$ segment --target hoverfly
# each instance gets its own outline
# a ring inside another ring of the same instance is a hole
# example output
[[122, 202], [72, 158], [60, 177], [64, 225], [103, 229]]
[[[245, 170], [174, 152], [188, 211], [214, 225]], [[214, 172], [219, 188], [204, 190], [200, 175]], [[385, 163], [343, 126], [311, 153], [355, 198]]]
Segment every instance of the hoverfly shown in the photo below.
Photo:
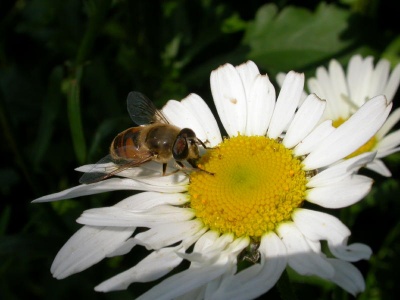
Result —
[[97, 182], [113, 176], [126, 169], [137, 167], [149, 161], [154, 161], [162, 164], [162, 175], [166, 175], [167, 164], [172, 158], [181, 169], [185, 167], [182, 161], [186, 160], [193, 168], [197, 169], [196, 162], [200, 156], [198, 146], [200, 145], [207, 148], [203, 142], [197, 138], [193, 130], [186, 128], [182, 129], [169, 123], [164, 115], [154, 105], [146, 96], [138, 92], [129, 92], [127, 99], [127, 106], [128, 112], [131, 118], [138, 126], [127, 129], [118, 134], [111, 143], [109, 155], [97, 162], [92, 170], [102, 164], [112, 162], [117, 166], [110, 171], [103, 173], [89, 171], [80, 178], [79, 182], [87, 184]]

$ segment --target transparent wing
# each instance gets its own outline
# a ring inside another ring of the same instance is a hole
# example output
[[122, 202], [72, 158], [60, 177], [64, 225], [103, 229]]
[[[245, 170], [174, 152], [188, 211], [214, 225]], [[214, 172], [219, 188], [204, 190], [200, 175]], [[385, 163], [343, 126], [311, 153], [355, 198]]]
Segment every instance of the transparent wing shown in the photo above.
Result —
[[152, 160], [154, 156], [149, 152], [145, 152], [132, 158], [117, 162], [113, 159], [111, 155], [106, 156], [93, 165], [89, 171], [83, 174], [79, 180], [80, 184], [88, 184], [98, 182], [104, 180], [117, 174], [129, 168], [138, 167], [144, 163]]
[[137, 92], [133, 91], [128, 94], [127, 101], [127, 106], [128, 112], [130, 116], [134, 123], [138, 125], [143, 125], [155, 123], [161, 123], [170, 124], [160, 110], [155, 107], [151, 100], [149, 100], [144, 94]]

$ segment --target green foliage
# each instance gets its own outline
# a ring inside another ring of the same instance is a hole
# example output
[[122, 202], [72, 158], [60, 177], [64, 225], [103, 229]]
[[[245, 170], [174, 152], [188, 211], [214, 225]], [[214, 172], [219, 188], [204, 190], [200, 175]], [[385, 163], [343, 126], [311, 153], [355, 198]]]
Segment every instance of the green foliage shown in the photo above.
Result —
[[[133, 285], [126, 291], [107, 294], [93, 292], [93, 287], [102, 281], [134, 265], [136, 257], [118, 258], [97, 265], [86, 271], [61, 281], [52, 278], [49, 270], [54, 257], [61, 246], [79, 227], [74, 221], [83, 210], [98, 206], [112, 205], [125, 197], [127, 192], [109, 193], [51, 204], [29, 204], [34, 198], [77, 185], [79, 177], [74, 168], [86, 163], [92, 163], [106, 155], [111, 141], [116, 134], [132, 125], [125, 108], [128, 91], [137, 90], [149, 96], [160, 107], [169, 99], [181, 99], [191, 92], [201, 95], [214, 110], [209, 84], [210, 71], [225, 63], [239, 64], [249, 59], [254, 60], [263, 73], [267, 72], [273, 82], [277, 72], [295, 70], [314, 75], [317, 65], [326, 65], [332, 57], [345, 63], [354, 52], [388, 58], [394, 64], [400, 62], [400, 36], [397, 21], [387, 17], [400, 8], [397, 1], [316, 1], [272, 1], [268, 4], [255, 0], [240, 2], [203, 0], [131, 1], [90, 0], [84, 1], [17, 0], [0, 2], [0, 116], [3, 162], [0, 167], [1, 192], [0, 203], [0, 299], [69, 299], [73, 297], [92, 299], [131, 299], [150, 285]], [[359, 299], [389, 299], [398, 292], [396, 269], [399, 265], [400, 234], [399, 221], [399, 155], [394, 154], [385, 161], [393, 173], [391, 180], [368, 174], [376, 179], [373, 191], [361, 202], [343, 211], [342, 218], [352, 231], [352, 240], [371, 245], [375, 253], [370, 262], [363, 262], [359, 265], [368, 286]], [[352, 298], [326, 282], [312, 278], [306, 280], [289, 273], [289, 278], [295, 282], [295, 293], [299, 299]], [[393, 102], [396, 108], [400, 100], [399, 92]], [[271, 290], [270, 295], [279, 295], [279, 291]]]

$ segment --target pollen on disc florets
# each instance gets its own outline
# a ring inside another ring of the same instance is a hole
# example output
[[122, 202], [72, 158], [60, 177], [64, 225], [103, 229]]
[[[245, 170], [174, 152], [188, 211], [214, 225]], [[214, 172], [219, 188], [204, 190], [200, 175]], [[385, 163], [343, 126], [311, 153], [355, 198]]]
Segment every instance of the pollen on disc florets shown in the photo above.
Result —
[[300, 159], [294, 157], [292, 151], [286, 148], [279, 141], [262, 136], [238, 136], [225, 140], [215, 148], [209, 150], [199, 161], [199, 167], [213, 174], [205, 172], [193, 172], [190, 176], [189, 194], [191, 207], [195, 212], [197, 218], [201, 220], [208, 228], [223, 233], [232, 233], [239, 237], [245, 235], [257, 240], [266, 232], [274, 230], [279, 223], [290, 219], [293, 210], [301, 205], [305, 197], [307, 178]]

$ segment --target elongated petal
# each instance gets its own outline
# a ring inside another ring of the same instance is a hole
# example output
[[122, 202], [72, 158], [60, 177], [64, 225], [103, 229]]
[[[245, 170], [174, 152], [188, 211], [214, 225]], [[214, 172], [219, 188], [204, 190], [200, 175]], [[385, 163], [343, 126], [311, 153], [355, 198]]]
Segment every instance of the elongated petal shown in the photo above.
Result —
[[340, 220], [335, 217], [328, 214], [316, 211], [305, 209], [298, 208], [292, 215], [292, 218], [296, 226], [297, 226], [304, 236], [313, 241], [327, 240], [330, 244], [335, 245], [342, 245], [345, 240], [351, 235], [350, 231]]
[[220, 117], [221, 121], [229, 136], [236, 136], [244, 133], [246, 125], [247, 108], [245, 90], [241, 79], [236, 69], [231, 64], [225, 64], [212, 72], [210, 80], [212, 93], [216, 108]]
[[205, 137], [201, 136], [198, 136], [204, 143], [209, 142], [209, 146], [213, 147], [219, 144], [222, 140], [220, 131], [216, 120], [208, 106], [201, 97], [195, 94], [190, 94], [190, 95], [181, 101], [181, 102], [196, 118], [198, 122], [201, 126], [205, 133]]
[[221, 140], [221, 135], [216, 121], [210, 109], [198, 95], [194, 94], [191, 94], [180, 102], [173, 100], [168, 101], [162, 110], [163, 114], [175, 125], [181, 128], [191, 128], [195, 132], [197, 137], [204, 142], [207, 141], [214, 145], [218, 144]]
[[106, 292], [126, 289], [131, 283], [138, 282], [147, 282], [156, 280], [167, 274], [181, 262], [182, 258], [176, 254], [178, 247], [172, 247], [170, 248], [166, 248], [156, 251], [151, 252], [147, 257], [142, 260], [135, 266], [103, 282], [94, 288], [99, 292]]
[[346, 245], [347, 244], [339, 245], [335, 245], [329, 244], [329, 248], [333, 255], [338, 258], [342, 260], [352, 262], [356, 262], [363, 259], [369, 259], [372, 254], [372, 249], [368, 246], [364, 244], [358, 243], [352, 243], [354, 244]]
[[245, 92], [247, 100], [248, 102], [250, 99], [250, 92], [252, 88], [254, 81], [259, 74], [260, 76], [260, 73], [256, 64], [252, 61], [247, 61], [247, 62], [240, 65], [236, 67], [236, 69], [241, 79]]
[[341, 208], [346, 207], [353, 204], [357, 202], [367, 195], [371, 188], [373, 181], [371, 178], [365, 176], [359, 175], [355, 175], [345, 180], [341, 181], [328, 186], [318, 187], [308, 190], [306, 200], [315, 204], [328, 208]]
[[400, 129], [399, 129], [387, 135], [380, 141], [376, 147], [376, 149], [380, 149], [379, 150], [378, 152], [382, 152], [389, 151], [394, 148], [395, 148], [400, 145]]
[[229, 269], [228, 259], [225, 255], [218, 264], [208, 265], [203, 267], [190, 269], [181, 272], [166, 279], [139, 297], [138, 300], [148, 299], [151, 300], [156, 299], [161, 300], [165, 299], [166, 300], [173, 299], [205, 284], [220, 276]]
[[360, 292], [364, 291], [365, 287], [365, 283], [362, 275], [360, 271], [350, 263], [336, 259], [327, 259], [335, 270], [334, 277], [330, 279], [332, 281], [354, 296]]
[[387, 98], [390, 101], [392, 101], [395, 94], [396, 94], [398, 87], [400, 83], [400, 64], [397, 64], [395, 68], [392, 72], [391, 74], [388, 82], [383, 93]]
[[366, 168], [367, 168], [383, 176], [389, 177], [392, 175], [390, 171], [386, 166], [380, 159], [376, 158], [373, 162], [367, 164]]
[[172, 124], [180, 128], [189, 128], [193, 130], [198, 138], [205, 140], [206, 138], [206, 133], [203, 128], [201, 124], [193, 113], [180, 101], [173, 100], [169, 100], [163, 108], [162, 111], [163, 113], [168, 119]]
[[332, 118], [335, 120], [339, 118], [347, 119], [350, 114], [350, 107], [344, 99], [348, 98], [349, 94], [346, 82], [346, 79], [344, 71], [341, 65], [335, 60], [331, 60], [329, 65], [329, 69], [330, 83], [332, 84], [333, 94], [326, 98], [328, 108], [327, 109], [334, 114], [335, 118]]
[[397, 108], [389, 115], [386, 121], [379, 131], [377, 132], [376, 137], [379, 140], [381, 140], [397, 123], [400, 119], [400, 108]]
[[332, 121], [330, 120], [326, 120], [320, 124], [306, 137], [294, 148], [295, 156], [299, 156], [307, 154], [311, 152], [318, 147], [322, 140], [323, 140], [329, 136], [335, 129], [332, 125]]
[[[366, 90], [367, 95], [371, 97], [383, 94], [386, 85], [389, 77], [390, 67], [390, 63], [386, 59], [382, 59], [380, 60], [379, 60], [375, 67], [375, 68], [372, 72], [371, 81], [370, 79], [369, 85]], [[387, 97], [388, 101], [391, 101], [388, 99]]]
[[287, 249], [288, 261], [289, 266], [293, 268], [298, 273], [302, 275], [316, 275], [322, 278], [331, 279], [334, 275], [334, 270], [330, 264], [319, 254], [314, 252], [302, 234], [293, 223], [284, 223], [279, 226], [277, 230], [279, 236]]
[[[136, 180], [145, 179], [151, 179], [165, 177], [160, 181], [169, 181], [175, 182], [179, 184], [187, 180], [187, 176], [183, 172], [177, 173], [176, 170], [176, 162], [172, 159], [167, 163], [166, 176], [163, 175], [163, 168], [161, 163], [151, 161], [136, 167], [126, 169], [117, 173], [117, 177], [124, 177]], [[81, 166], [74, 170], [81, 172], [96, 173], [103, 173], [105, 174], [110, 173], [118, 169], [119, 165], [112, 163], [98, 163], [96, 164], [92, 164]]]
[[338, 182], [344, 181], [346, 177], [356, 172], [362, 167], [366, 166], [368, 163], [372, 162], [376, 155], [376, 152], [367, 152], [358, 156], [345, 160], [333, 165], [317, 174], [310, 179], [307, 184], [307, 187], [320, 187], [334, 184]]
[[158, 206], [146, 211], [132, 211], [115, 207], [98, 208], [86, 210], [77, 220], [78, 223], [87, 225], [102, 226], [106, 226], [127, 227], [129, 226], [146, 227], [150, 228], [159, 224], [164, 224], [176, 221], [184, 221], [189, 220], [194, 217], [194, 212], [188, 209], [170, 206]]
[[142, 193], [136, 194], [125, 199], [116, 204], [115, 206], [129, 210], [135, 211], [146, 210], [150, 209], [157, 206], [164, 205], [182, 205], [188, 202], [189, 200], [186, 194], [180, 193], [173, 193], [169, 194], [156, 192], [144, 192]]
[[274, 88], [272, 84], [266, 75], [258, 75], [254, 80], [253, 84], [250, 90], [247, 102], [247, 115], [246, 135], [265, 135], [271, 119], [274, 109], [276, 97]]
[[167, 246], [169, 246], [188, 237], [193, 235], [198, 232], [203, 228], [203, 224], [198, 220], [190, 220], [192, 221], [174, 222], [164, 224], [160, 226], [156, 226], [144, 232], [140, 233], [135, 236], [135, 240], [140, 241], [139, 244], [144, 246], [148, 249], [155, 249], [157, 250]]
[[280, 136], [287, 127], [289, 123], [293, 117], [300, 100], [304, 85], [304, 74], [296, 73], [292, 71], [287, 74], [284, 82], [276, 103], [274, 113], [271, 120], [267, 135], [270, 138], [276, 138]]
[[127, 239], [131, 236], [135, 229], [135, 228], [96, 227], [84, 226], [74, 234], [60, 250], [57, 255], [51, 267], [51, 271], [54, 277], [58, 279], [62, 279], [66, 277], [84, 270], [100, 261], [117, 248]]
[[275, 285], [285, 268], [287, 263], [285, 246], [275, 233], [271, 232], [262, 237], [259, 249], [261, 256], [261, 264], [256, 264], [232, 276], [224, 278], [219, 288], [211, 297], [213, 299], [253, 299], [265, 293]]
[[299, 109], [290, 125], [284, 138], [283, 143], [286, 148], [292, 148], [297, 145], [310, 133], [320, 120], [324, 111], [326, 103], [313, 94], [310, 94], [306, 99], [303, 104]]
[[353, 56], [349, 63], [348, 68], [348, 85], [350, 92], [351, 100], [359, 107], [363, 105], [369, 98], [367, 93], [372, 76], [373, 68], [373, 57], [369, 56], [364, 59], [361, 58], [361, 56]]
[[161, 184], [157, 186], [157, 179], [150, 180], [154, 185], [133, 180], [129, 179], [112, 178], [107, 180], [102, 181], [91, 184], [85, 184], [81, 185], [56, 193], [48, 195], [38, 198], [33, 201], [34, 203], [43, 202], [47, 202], [73, 198], [83, 196], [106, 192], [110, 191], [121, 190], [140, 190], [145, 191], [168, 192], [174, 193], [177, 192], [182, 192], [186, 190], [186, 186], [180, 185], [174, 185], [172, 181], [160, 182]]
[[387, 103], [386, 99], [382, 96], [379, 96], [372, 99], [365, 104], [344, 123], [340, 126], [325, 139], [321, 143], [316, 149], [307, 156], [303, 162], [307, 170], [309, 170], [324, 167], [337, 161], [352, 153], [365, 143], [375, 134], [385, 121], [390, 111], [392, 105]]

